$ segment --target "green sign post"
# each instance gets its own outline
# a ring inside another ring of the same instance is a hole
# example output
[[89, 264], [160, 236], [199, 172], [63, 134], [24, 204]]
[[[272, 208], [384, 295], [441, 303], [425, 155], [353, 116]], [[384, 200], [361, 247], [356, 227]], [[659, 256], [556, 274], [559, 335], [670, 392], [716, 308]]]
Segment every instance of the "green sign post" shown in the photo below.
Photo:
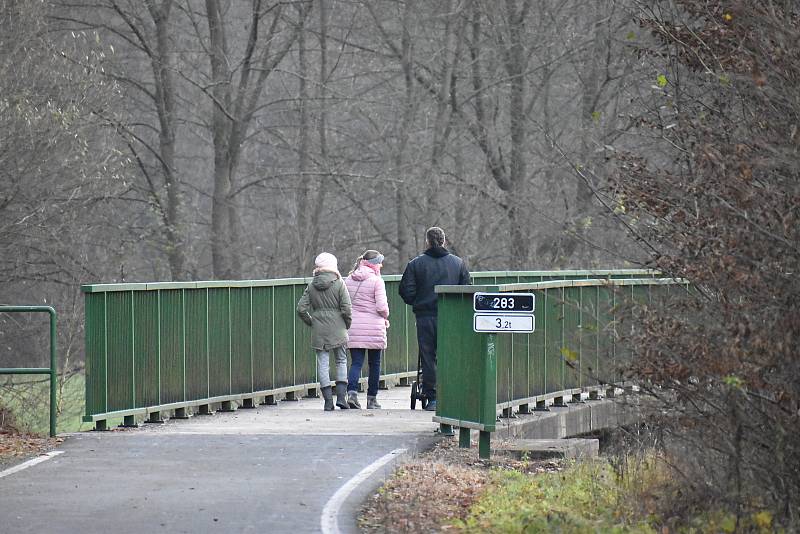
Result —
[[[485, 366], [485, 372], [482, 377], [481, 384], [481, 397], [485, 399], [496, 399], [496, 374], [497, 362], [496, 339], [496, 334], [487, 334], [485, 337], [485, 342], [482, 349]], [[490, 458], [490, 438], [492, 429], [479, 430], [479, 457], [485, 459]], [[485, 413], [481, 415], [484, 421], [490, 420], [496, 417], [495, 408], [494, 404], [490, 402], [484, 402], [482, 405]], [[469, 440], [467, 437], [467, 446], [469, 446]], [[465, 429], [459, 431], [463, 433]]]
[[[533, 313], [535, 308], [535, 296], [531, 293], [475, 292], [473, 296], [473, 331], [481, 334], [481, 358], [485, 370], [481, 376], [480, 397], [488, 401], [481, 403], [481, 421], [491, 421], [496, 417], [495, 407], [497, 392], [497, 333], [533, 333], [535, 322]], [[479, 429], [479, 457], [485, 459], [490, 458], [490, 437], [495, 425], [490, 428]], [[470, 447], [470, 429], [461, 427], [459, 433], [459, 447]]]

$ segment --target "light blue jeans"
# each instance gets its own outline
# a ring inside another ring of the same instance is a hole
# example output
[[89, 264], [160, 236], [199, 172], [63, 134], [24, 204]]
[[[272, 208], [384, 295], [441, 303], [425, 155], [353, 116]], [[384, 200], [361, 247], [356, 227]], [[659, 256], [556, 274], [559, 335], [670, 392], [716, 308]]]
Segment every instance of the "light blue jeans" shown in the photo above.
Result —
[[336, 382], [347, 382], [347, 356], [345, 347], [343, 346], [328, 350], [316, 350], [317, 362], [317, 371], [321, 388], [332, 385], [330, 378], [330, 355], [333, 353], [336, 369]]

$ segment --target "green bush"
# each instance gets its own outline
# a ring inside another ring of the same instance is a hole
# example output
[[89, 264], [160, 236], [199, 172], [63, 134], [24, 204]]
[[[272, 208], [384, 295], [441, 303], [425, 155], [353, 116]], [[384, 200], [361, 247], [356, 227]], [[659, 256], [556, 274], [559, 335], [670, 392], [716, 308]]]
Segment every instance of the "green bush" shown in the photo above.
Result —
[[497, 472], [494, 486], [471, 508], [469, 516], [455, 525], [467, 532], [483, 532], [526, 533], [549, 532], [575, 533], [596, 532], [623, 533], [652, 533], [656, 531], [649, 522], [642, 520], [633, 520], [621, 504], [622, 486], [618, 484], [618, 478], [609, 464], [605, 462], [576, 463], [561, 472], [528, 475], [516, 472]]
[[647, 533], [664, 532], [694, 534], [749, 532], [763, 534], [784, 531], [775, 522], [771, 513], [754, 505], [749, 512], [743, 512], [739, 518], [712, 502], [695, 501], [691, 506], [678, 511], [671, 507], [677, 495], [682, 493], [682, 485], [673, 478], [667, 463], [654, 454], [639, 456], [634, 455], [573, 464], [558, 472], [527, 474], [514, 471], [495, 471], [493, 484], [471, 508], [466, 519], [455, 522], [454, 527], [469, 533], [551, 533], [574, 534], [590, 532], [613, 533]]

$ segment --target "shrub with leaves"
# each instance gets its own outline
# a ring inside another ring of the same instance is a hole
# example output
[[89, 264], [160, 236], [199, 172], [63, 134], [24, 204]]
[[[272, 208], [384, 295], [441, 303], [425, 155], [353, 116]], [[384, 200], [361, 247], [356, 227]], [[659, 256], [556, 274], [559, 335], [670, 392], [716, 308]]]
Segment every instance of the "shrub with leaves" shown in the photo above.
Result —
[[618, 151], [615, 193], [631, 225], [652, 250], [652, 265], [670, 275], [690, 279], [695, 286], [689, 297], [657, 305], [647, 317], [644, 330], [638, 330], [638, 355], [628, 373], [640, 381], [651, 384], [654, 395], [665, 401], [670, 445], [685, 459], [676, 468], [686, 475], [687, 489], [683, 499], [696, 499], [698, 494], [724, 505], [737, 517], [749, 516], [763, 508], [791, 529], [800, 527], [800, 440], [796, 439], [800, 421], [800, 329], [798, 268], [800, 261], [800, 167], [797, 162], [800, 145], [800, 4], [788, 1], [673, 0], [637, 2], [639, 21], [652, 37], [637, 44], [640, 56], [654, 65], [654, 81], [640, 101], [639, 133], [654, 141], [635, 150]]

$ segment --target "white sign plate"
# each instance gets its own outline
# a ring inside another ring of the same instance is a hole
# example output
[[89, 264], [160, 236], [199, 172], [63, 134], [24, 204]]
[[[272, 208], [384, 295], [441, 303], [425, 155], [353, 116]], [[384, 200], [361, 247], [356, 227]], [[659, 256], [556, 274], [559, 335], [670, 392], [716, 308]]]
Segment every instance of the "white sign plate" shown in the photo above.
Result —
[[474, 332], [506, 332], [529, 333], [533, 332], [535, 323], [533, 314], [527, 315], [511, 314], [507, 315], [499, 314], [482, 314], [476, 313], [474, 316]]

